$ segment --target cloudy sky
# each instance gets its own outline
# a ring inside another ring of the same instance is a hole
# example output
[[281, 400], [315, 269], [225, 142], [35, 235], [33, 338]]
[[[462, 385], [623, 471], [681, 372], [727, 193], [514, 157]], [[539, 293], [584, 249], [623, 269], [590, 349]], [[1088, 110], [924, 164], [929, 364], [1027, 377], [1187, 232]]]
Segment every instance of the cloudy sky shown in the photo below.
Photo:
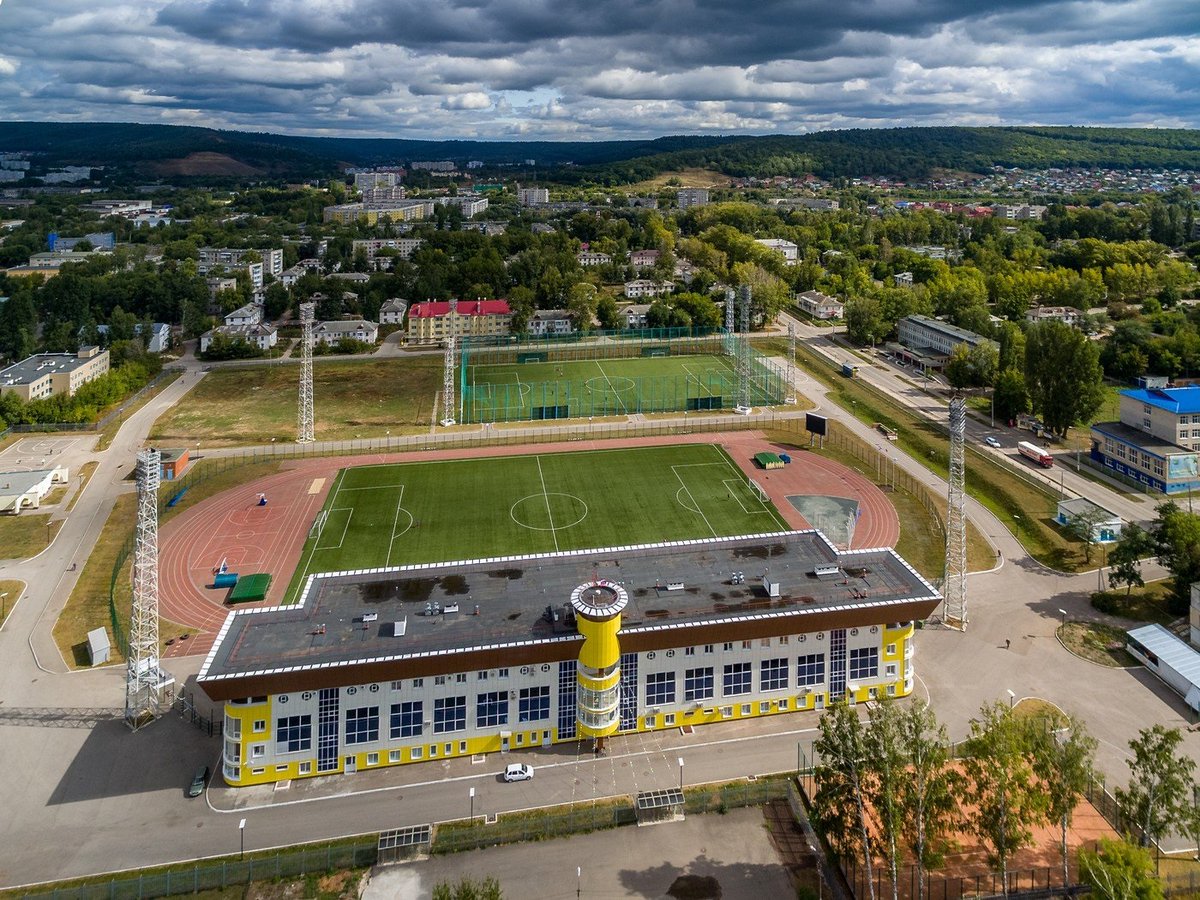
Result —
[[795, 133], [832, 128], [951, 124], [1074, 124], [1200, 127], [1200, 0], [594, 0], [0, 0], [0, 119], [169, 123], [318, 135], [506, 139], [613, 139], [687, 133]]

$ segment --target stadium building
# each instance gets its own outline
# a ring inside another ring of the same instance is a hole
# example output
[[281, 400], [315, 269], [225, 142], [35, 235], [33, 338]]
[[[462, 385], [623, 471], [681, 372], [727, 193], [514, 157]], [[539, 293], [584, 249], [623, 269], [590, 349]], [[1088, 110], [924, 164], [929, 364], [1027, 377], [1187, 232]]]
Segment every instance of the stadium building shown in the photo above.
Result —
[[588, 749], [610, 736], [819, 709], [843, 699], [853, 703], [910, 693], [913, 683], [914, 622], [929, 616], [941, 600], [938, 592], [890, 548], [839, 552], [816, 530], [310, 575], [297, 605], [231, 612], [197, 678], [205, 693], [224, 705], [223, 777], [235, 786], [586, 740]]

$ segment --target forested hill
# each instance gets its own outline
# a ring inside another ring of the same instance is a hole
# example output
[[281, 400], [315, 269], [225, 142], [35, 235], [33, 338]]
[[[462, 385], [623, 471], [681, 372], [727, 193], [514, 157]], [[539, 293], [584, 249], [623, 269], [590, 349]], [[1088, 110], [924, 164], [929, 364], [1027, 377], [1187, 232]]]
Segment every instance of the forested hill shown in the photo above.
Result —
[[531, 158], [543, 176], [545, 169], [574, 163], [554, 176], [566, 181], [622, 184], [683, 168], [705, 168], [736, 176], [796, 175], [811, 172], [826, 177], [865, 175], [920, 177], [935, 169], [983, 171], [994, 165], [1025, 167], [1200, 168], [1200, 130], [1058, 127], [974, 128], [946, 127], [832, 131], [796, 136], [740, 137], [676, 136], [642, 141], [550, 142], [419, 141], [391, 139], [321, 138], [225, 131], [197, 127], [108, 123], [18, 123], [0, 123], [0, 151], [35, 151], [48, 164], [132, 166], [150, 173], [164, 164], [204, 155], [226, 157], [270, 178], [329, 175], [342, 165], [371, 165], [425, 159], [479, 160], [487, 164], [519, 164]]

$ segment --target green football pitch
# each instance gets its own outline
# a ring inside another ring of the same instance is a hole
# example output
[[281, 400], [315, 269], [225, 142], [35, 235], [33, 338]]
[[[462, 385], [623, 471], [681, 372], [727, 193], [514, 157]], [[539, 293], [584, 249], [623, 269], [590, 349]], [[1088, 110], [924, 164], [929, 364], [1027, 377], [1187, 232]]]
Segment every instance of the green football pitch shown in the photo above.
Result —
[[[460, 420], [467, 423], [517, 421], [728, 408], [737, 406], [738, 378], [729, 358], [721, 355], [681, 355], [476, 365], [470, 365], [464, 379]], [[772, 405], [782, 402], [789, 391], [780, 373], [756, 361], [751, 365], [750, 405]]]
[[721, 448], [710, 444], [689, 445], [365, 466], [341, 469], [307, 541], [288, 595], [292, 599], [307, 574], [465, 559], [526, 554], [787, 530], [786, 522]]

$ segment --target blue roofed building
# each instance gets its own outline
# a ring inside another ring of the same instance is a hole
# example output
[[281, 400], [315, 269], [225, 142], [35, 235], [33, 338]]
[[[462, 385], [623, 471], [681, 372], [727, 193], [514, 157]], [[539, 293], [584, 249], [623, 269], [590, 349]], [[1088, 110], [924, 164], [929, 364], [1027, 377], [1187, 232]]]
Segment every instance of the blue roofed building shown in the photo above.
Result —
[[1166, 494], [1173, 494], [1200, 489], [1200, 393], [1200, 386], [1169, 388], [1140, 388], [1121, 392], [1120, 421], [1095, 423], [1091, 428], [1091, 459], [1098, 465]]

